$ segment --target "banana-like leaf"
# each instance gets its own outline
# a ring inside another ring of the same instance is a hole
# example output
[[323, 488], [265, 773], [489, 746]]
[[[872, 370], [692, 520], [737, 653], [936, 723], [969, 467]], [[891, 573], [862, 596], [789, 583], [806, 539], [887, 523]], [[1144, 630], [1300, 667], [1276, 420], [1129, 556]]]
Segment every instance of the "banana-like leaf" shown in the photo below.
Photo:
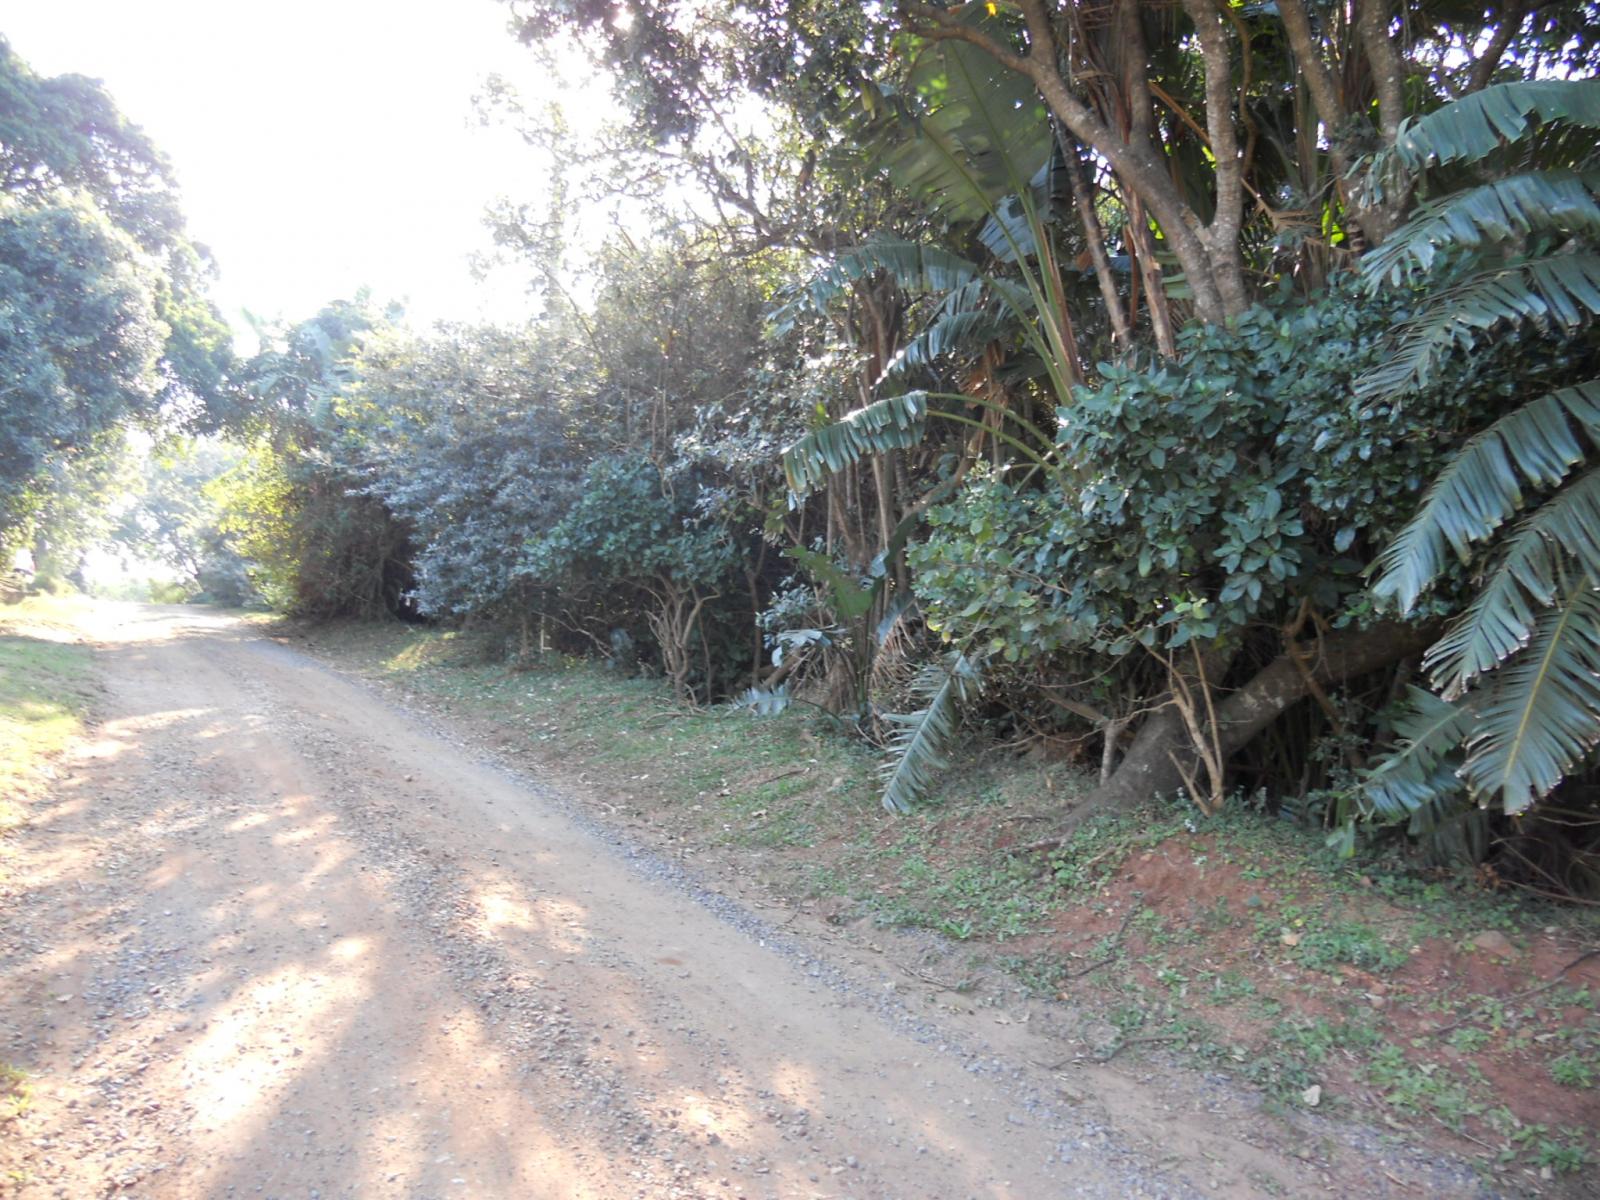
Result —
[[1563, 570], [1574, 560], [1594, 578], [1600, 580], [1600, 467], [1587, 472], [1540, 506], [1512, 534], [1503, 557], [1460, 620], [1428, 652], [1423, 661], [1434, 684], [1447, 698], [1459, 696], [1478, 678], [1526, 646], [1540, 613], [1555, 602]]
[[977, 351], [994, 340], [1016, 333], [1017, 321], [1009, 314], [987, 309], [969, 309], [935, 317], [919, 334], [910, 340], [888, 364], [882, 374], [885, 380], [915, 369], [929, 366], [944, 355], [961, 350]]
[[789, 707], [792, 701], [792, 695], [789, 683], [784, 683], [773, 689], [754, 687], [747, 688], [734, 702], [734, 708], [748, 710], [756, 717], [769, 717], [779, 715]]
[[911, 123], [879, 124], [871, 135], [889, 172], [904, 189], [928, 198], [942, 215], [954, 221], [994, 219], [996, 203], [1003, 197], [1019, 195], [1048, 163], [1054, 150], [1054, 133], [1037, 93], [1023, 75], [998, 66], [991, 57], [963, 42], [945, 41], [931, 47], [920, 57], [911, 82], [937, 98], [937, 106]]
[[1370, 817], [1389, 822], [1410, 818], [1438, 796], [1461, 793], [1462, 784], [1456, 773], [1460, 749], [1476, 714], [1470, 704], [1448, 702], [1419, 687], [1411, 686], [1404, 707], [1395, 724], [1401, 739], [1400, 745], [1363, 778], [1363, 798]]
[[1560, 328], [1573, 329], [1600, 315], [1600, 254], [1558, 252], [1492, 266], [1436, 293], [1427, 308], [1400, 330], [1395, 353], [1356, 382], [1355, 390], [1358, 398], [1397, 395], [1428, 384], [1438, 363], [1455, 348], [1469, 348], [1489, 332], [1507, 324], [1530, 323], [1542, 329]]
[[1427, 115], [1402, 123], [1392, 152], [1407, 169], [1416, 172], [1433, 165], [1480, 160], [1530, 131], [1533, 121], [1566, 123], [1587, 128], [1600, 128], [1600, 79], [1516, 81], [1490, 86], [1455, 101]]
[[981, 666], [960, 652], [951, 652], [944, 661], [924, 666], [913, 683], [913, 691], [927, 702], [923, 708], [908, 714], [885, 714], [886, 719], [897, 727], [890, 746], [891, 759], [883, 768], [884, 786], [882, 805], [891, 812], [905, 812], [931, 789], [939, 772], [949, 767], [948, 753], [959, 727], [960, 707], [978, 695], [982, 686]]
[[809, 574], [828, 588], [830, 603], [838, 617], [847, 621], [859, 620], [869, 612], [882, 586], [881, 579], [866, 587], [842, 570], [827, 555], [799, 546], [786, 549], [783, 553], [801, 564]]
[[1402, 612], [1408, 611], [1444, 566], [1447, 546], [1464, 559], [1470, 556], [1472, 545], [1488, 537], [1524, 504], [1523, 482], [1536, 486], [1556, 486], [1586, 454], [1573, 427], [1577, 426], [1594, 442], [1600, 445], [1600, 383], [1599, 379], [1549, 393], [1514, 411], [1468, 441], [1429, 489], [1418, 512], [1380, 556], [1372, 590], [1377, 596], [1396, 599]]
[[998, 260], [1014, 263], [1019, 258], [1037, 255], [1041, 230], [1045, 224], [1060, 221], [1072, 203], [1066, 193], [1065, 163], [1058, 145], [1053, 147], [1045, 162], [1028, 182], [1027, 203], [1021, 195], [1004, 197], [995, 204], [994, 211], [979, 230], [979, 240]]
[[807, 434], [784, 451], [782, 461], [789, 489], [797, 495], [803, 495], [831, 475], [869, 455], [916, 446], [924, 436], [928, 406], [926, 392], [913, 391], [881, 399], [851, 413], [839, 421]]
[[880, 273], [888, 274], [904, 291], [916, 293], [939, 293], [956, 291], [984, 281], [983, 273], [975, 263], [936, 245], [900, 240], [873, 240], [842, 252], [825, 265], [807, 286], [803, 300], [818, 311], [824, 310], [831, 301], [846, 292], [852, 284]]
[[909, 592], [901, 592], [894, 595], [876, 626], [874, 633], [875, 644], [881, 649], [886, 645], [903, 617], [914, 608], [917, 602], [914, 594]]
[[1470, 735], [1463, 775], [1478, 798], [1497, 798], [1506, 813], [1515, 815], [1550, 793], [1572, 769], [1600, 744], [1600, 589], [1587, 573], [1579, 571], [1568, 581], [1556, 605], [1542, 614], [1528, 648], [1496, 672], [1494, 690], [1482, 706], [1480, 720]]
[[1476, 249], [1517, 239], [1536, 231], [1568, 235], [1600, 233], [1600, 205], [1595, 198], [1600, 186], [1600, 171], [1549, 170], [1519, 174], [1456, 192], [1422, 206], [1378, 248], [1363, 258], [1361, 266], [1368, 290], [1376, 293], [1386, 282], [1397, 282], [1410, 267], [1428, 269], [1442, 250], [1457, 248]]

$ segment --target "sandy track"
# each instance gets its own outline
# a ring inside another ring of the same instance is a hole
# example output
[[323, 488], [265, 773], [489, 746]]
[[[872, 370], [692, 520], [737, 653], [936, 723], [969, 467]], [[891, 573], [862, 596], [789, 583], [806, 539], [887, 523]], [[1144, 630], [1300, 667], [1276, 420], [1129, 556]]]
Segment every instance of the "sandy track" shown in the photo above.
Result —
[[11, 850], [0, 958], [0, 1052], [36, 1073], [34, 1105], [0, 1153], [20, 1196], [275, 1197], [1007, 1197], [1249, 1194], [1235, 1163], [1198, 1163], [1194, 1179], [1162, 1171], [1146, 1137], [1143, 1152], [1052, 1095], [1047, 1074], [992, 1061], [873, 1000], [870, 979], [841, 987], [830, 964], [809, 958], [724, 901], [720, 907], [596, 835], [535, 787], [477, 759], [364, 688], [226, 618], [191, 611], [124, 606], [96, 633], [108, 688], [100, 726]]

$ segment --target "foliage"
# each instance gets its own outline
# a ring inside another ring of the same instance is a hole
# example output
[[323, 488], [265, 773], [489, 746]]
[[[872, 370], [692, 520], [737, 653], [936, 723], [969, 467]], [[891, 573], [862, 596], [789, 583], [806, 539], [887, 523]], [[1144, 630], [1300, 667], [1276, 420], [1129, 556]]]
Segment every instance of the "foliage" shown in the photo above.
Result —
[[1238, 636], [1255, 623], [1283, 624], [1303, 598], [1336, 623], [1363, 613], [1362, 555], [1398, 529], [1439, 450], [1491, 401], [1471, 399], [1495, 381], [1482, 365], [1464, 366], [1449, 387], [1399, 405], [1353, 400], [1349, 384], [1375, 361], [1402, 300], [1366, 303], [1345, 279], [1308, 304], [1287, 293], [1246, 313], [1231, 329], [1194, 327], [1183, 336], [1175, 364], [1102, 365], [1099, 385], [1085, 388], [1058, 411], [1057, 453], [1062, 467], [1042, 484], [1013, 473], [978, 473], [958, 500], [930, 511], [931, 535], [911, 552], [929, 621], [947, 637], [972, 640], [1010, 662], [1079, 645], [1120, 656], [1139, 645], [1166, 650]]
[[660, 576], [686, 587], [716, 587], [734, 564], [728, 546], [715, 526], [698, 520], [680, 508], [664, 490], [659, 472], [648, 463], [608, 458], [597, 460], [585, 474], [573, 504], [552, 526], [527, 537], [513, 573], [549, 586], [574, 586], [606, 592], [622, 584]]
[[[1474, 328], [1464, 343], [1475, 346], [1486, 332], [1533, 324], [1564, 350], [1568, 386], [1544, 390], [1537, 375], [1520, 381], [1518, 407], [1481, 428], [1438, 473], [1420, 507], [1376, 562], [1373, 594], [1411, 612], [1453, 563], [1467, 564], [1477, 590], [1470, 604], [1423, 660], [1439, 699], [1414, 694], [1413, 705], [1434, 713], [1378, 771], [1367, 789], [1377, 816], [1436, 810], [1461, 793], [1514, 815], [1545, 798], [1588, 761], [1600, 739], [1600, 657], [1600, 559], [1595, 452], [1600, 446], [1600, 381], [1593, 379], [1596, 346], [1585, 329], [1600, 311], [1600, 260], [1593, 252], [1600, 213], [1595, 139], [1567, 137], [1568, 127], [1600, 128], [1600, 86], [1589, 80], [1503, 84], [1447, 106], [1407, 130], [1395, 152], [1412, 169], [1482, 161], [1493, 173], [1489, 181], [1453, 190], [1421, 209], [1368, 264], [1369, 287], [1413, 273], [1440, 275], [1439, 259], [1460, 258], [1465, 281], [1444, 288], [1432, 311], [1477, 288], [1482, 310], [1458, 309], [1432, 326], [1439, 330]], [[1369, 376], [1364, 391], [1402, 397], [1435, 366], [1437, 347], [1459, 339], [1455, 334], [1435, 334], [1430, 353], [1418, 353], [1419, 334], [1413, 329], [1400, 337], [1393, 362]]]
[[29, 520], [47, 498], [50, 465], [89, 450], [95, 440], [127, 416], [153, 411], [159, 388], [157, 368], [164, 331], [155, 316], [152, 285], [130, 240], [83, 198], [34, 207], [0, 195], [0, 377], [4, 377], [6, 420], [0, 424], [0, 550], [14, 549], [27, 535]]
[[63, 191], [87, 193], [109, 220], [147, 249], [170, 247], [182, 239], [182, 220], [168, 162], [138, 127], [127, 121], [98, 82], [77, 74], [43, 79], [22, 62], [4, 39], [0, 39], [0, 192], [27, 201], [46, 203]]
[[925, 703], [913, 713], [885, 715], [895, 731], [892, 742], [894, 757], [883, 766], [884, 787], [881, 802], [888, 811], [907, 812], [915, 800], [928, 794], [939, 772], [949, 766], [946, 751], [954, 736], [959, 708], [975, 699], [981, 689], [981, 666], [959, 652], [951, 652], [945, 660], [924, 667], [913, 684], [912, 693]]
[[123, 429], [113, 427], [72, 458], [53, 460], [48, 467], [48, 484], [40, 489], [42, 500], [32, 520], [31, 554], [35, 571], [35, 584], [42, 587], [66, 583], [81, 591], [89, 590], [86, 568], [90, 551], [108, 543], [114, 535], [131, 481], [138, 475], [139, 449]]
[[362, 422], [368, 415], [350, 401], [365, 343], [385, 329], [395, 311], [379, 312], [365, 294], [329, 305], [311, 319], [285, 329], [263, 329], [265, 345], [235, 373], [240, 386], [255, 402], [238, 419], [237, 430], [247, 440], [245, 457], [211, 484], [208, 501], [218, 507], [218, 533], [250, 562], [251, 583], [275, 608], [310, 616], [372, 616], [408, 613], [412, 575], [407, 527], [378, 499], [366, 494], [361, 466], [367, 456]]
[[176, 437], [150, 449], [127, 508], [119, 514], [113, 540], [119, 547], [162, 564], [177, 573], [184, 591], [197, 598], [232, 606], [244, 606], [258, 599], [249, 578], [248, 565], [222, 529], [218, 504], [219, 489], [208, 485], [238, 467], [245, 454], [237, 445], [215, 437], [193, 438]]
[[[1229, 762], [1297, 812], [1400, 820], [1433, 845], [1481, 850], [1491, 825], [1448, 799], [1456, 781], [1514, 811], [1581, 766], [1596, 735], [1592, 614], [1600, 512], [1591, 318], [1600, 309], [1594, 36], [1567, 10], [1427, 11], [1390, 27], [1364, 3], [1334, 16], [1293, 0], [1266, 5], [1066, 6], [1030, 23], [1030, 6], [636, 3], [513, 1], [512, 28], [544, 52], [573, 41], [613, 75], [618, 117], [591, 146], [567, 144], [495, 81], [490, 101], [551, 155], [558, 181], [544, 206], [506, 201], [493, 227], [535, 276], [539, 308], [522, 327], [413, 330], [362, 295], [289, 326], [262, 326], [260, 353], [234, 364], [204, 292], [206, 255], [185, 241], [166, 162], [88, 80], [40, 80], [0, 50], [0, 352], [31, 398], [0, 431], [1, 525], [88, 529], [93, 506], [50, 503], [57, 481], [107, 476], [106, 428], [158, 411], [240, 442], [238, 456], [161, 450], [122, 533], [199, 577], [241, 560], [274, 604], [313, 615], [392, 613], [485, 632], [524, 663], [575, 650], [671, 679], [680, 700], [815, 704], [892, 749], [884, 803], [899, 811], [927, 792], [965, 711], [1002, 734], [1099, 753], [1107, 783], [1081, 811], [1193, 786], [1202, 756], [1219, 803]], [[1447, 622], [1414, 712], [1398, 709], [1424, 628]], [[620, 215], [616, 236], [572, 262], [568, 234], [597, 215]]]
[[441, 618], [502, 615], [518, 598], [515, 564], [529, 531], [553, 525], [571, 502], [587, 455], [595, 450], [596, 432], [585, 433], [577, 402], [587, 377], [568, 344], [552, 329], [532, 329], [518, 333], [462, 328], [445, 338], [423, 339], [391, 330], [367, 342], [359, 364], [359, 378], [342, 404], [355, 426], [349, 455], [362, 487], [415, 530], [415, 600], [422, 612]]
[[144, 134], [125, 119], [99, 84], [79, 76], [39, 78], [0, 37], [0, 371], [6, 420], [0, 424], [0, 560], [28, 540], [32, 519], [49, 497], [52, 478], [125, 419], [152, 420], [160, 407], [195, 418], [223, 403], [231, 352], [227, 330], [204, 294], [209, 268], [202, 254], [186, 239], [169, 165]]

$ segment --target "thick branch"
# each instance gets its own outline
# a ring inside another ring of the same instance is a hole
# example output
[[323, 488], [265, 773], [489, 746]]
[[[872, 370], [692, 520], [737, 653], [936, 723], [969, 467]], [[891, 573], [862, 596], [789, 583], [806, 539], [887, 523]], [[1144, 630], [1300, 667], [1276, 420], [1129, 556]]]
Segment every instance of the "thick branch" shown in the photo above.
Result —
[[1226, 754], [1240, 750], [1288, 706], [1312, 694], [1313, 686], [1330, 686], [1353, 679], [1424, 650], [1438, 637], [1438, 627], [1384, 623], [1363, 631], [1341, 632], [1315, 643], [1296, 646], [1273, 661], [1218, 707], [1219, 734]]
[[1244, 209], [1243, 175], [1233, 111], [1232, 62], [1228, 38], [1215, 0], [1184, 0], [1184, 7], [1196, 27], [1204, 68], [1207, 132], [1215, 162], [1216, 204], [1214, 219], [1204, 235], [1229, 314], [1241, 313], [1248, 305], [1238, 244]]
[[1530, 10], [1524, 0], [1509, 0], [1499, 13], [1499, 22], [1486, 47], [1473, 63], [1461, 94], [1466, 95], [1480, 90], [1491, 82], [1510, 42], [1520, 30]]
[[1279, 11], [1283, 19], [1289, 43], [1303, 75], [1329, 142], [1335, 171], [1342, 176], [1349, 164], [1338, 144], [1347, 116], [1328, 67], [1323, 61], [1302, 0], [1279, 0]]
[[[1388, 207], [1364, 204], [1360, 190], [1351, 186], [1350, 172], [1353, 164], [1348, 149], [1352, 121], [1312, 31], [1303, 0], [1279, 0], [1279, 8], [1292, 51], [1303, 75], [1327, 141], [1336, 190], [1350, 219], [1374, 243], [1381, 243], [1395, 227], [1405, 197], [1392, 197]], [[1393, 88], [1380, 82], [1380, 121], [1385, 121], [1381, 95], [1389, 95], [1389, 113], [1396, 131], [1403, 107], [1400, 101], [1403, 68], [1385, 27], [1385, 11], [1372, 0], [1363, 0], [1364, 19], [1377, 22], [1375, 37], [1370, 29], [1363, 32], [1375, 77], [1389, 70]], [[1392, 144], [1392, 131], [1384, 136]]]
[[1154, 105], [1149, 76], [1149, 54], [1138, 0], [1117, 0], [1114, 17], [1117, 39], [1114, 55], [1121, 64], [1122, 98], [1126, 105], [1129, 144], [1155, 151], [1158, 145], [1154, 117]]
[[1388, 0], [1359, 0], [1356, 10], [1356, 26], [1371, 67], [1377, 96], [1379, 115], [1379, 130], [1384, 146], [1393, 145], [1405, 113], [1404, 94], [1405, 67], [1399, 52], [1390, 35], [1391, 13]]
[[1206, 248], [1199, 235], [1202, 225], [1197, 214], [1184, 202], [1163, 161], [1149, 146], [1130, 145], [1104, 124], [1069, 90], [1056, 62], [1056, 46], [1048, 15], [1039, 0], [1021, 0], [1020, 6], [1028, 22], [1031, 44], [1026, 57], [1014, 52], [976, 28], [961, 22], [955, 12], [923, 3], [905, 2], [903, 10], [916, 24], [917, 32], [932, 39], [963, 41], [978, 48], [1002, 66], [1028, 76], [1055, 117], [1082, 142], [1107, 159], [1120, 180], [1143, 200], [1179, 260], [1193, 291], [1196, 312], [1205, 320], [1219, 323], [1227, 314]]
[[1097, 280], [1112, 328], [1114, 341], [1120, 352], [1131, 346], [1132, 334], [1127, 315], [1118, 292], [1105, 246], [1104, 236], [1076, 144], [1063, 148], [1067, 175], [1075, 206], [1084, 229], [1085, 239]]
[[[1215, 705], [1216, 740], [1224, 761], [1238, 752], [1290, 706], [1310, 695], [1313, 685], [1327, 688], [1421, 653], [1437, 636], [1439, 628], [1385, 623], [1363, 631], [1342, 632], [1318, 641], [1296, 644], [1293, 655], [1286, 652], [1256, 674], [1245, 685]], [[1185, 786], [1184, 771], [1195, 762], [1193, 745], [1175, 706], [1168, 704], [1145, 720], [1114, 775], [1073, 811], [1068, 824], [1073, 826], [1094, 813], [1128, 808], [1159, 794], [1170, 794]], [[1206, 675], [1220, 679], [1223, 665], [1207, 665]]]

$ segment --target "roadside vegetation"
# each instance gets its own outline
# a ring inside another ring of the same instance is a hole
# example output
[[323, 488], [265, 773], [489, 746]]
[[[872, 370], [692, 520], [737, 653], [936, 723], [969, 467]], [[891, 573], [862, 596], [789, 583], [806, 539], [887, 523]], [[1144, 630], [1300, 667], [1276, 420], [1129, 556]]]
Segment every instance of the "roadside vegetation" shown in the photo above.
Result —
[[[520, 326], [415, 328], [379, 297], [340, 297], [307, 319], [260, 326], [251, 354], [236, 353], [206, 292], [206, 257], [186, 236], [169, 164], [92, 80], [39, 77], [0, 41], [0, 210], [0, 375], [0, 570], [30, 560], [34, 587], [70, 588], [97, 547], [161, 564], [183, 594], [316, 619], [398, 620], [337, 634], [383, 673], [495, 717], [505, 738], [606, 783], [605, 803], [664, 827], [685, 854], [748, 855], [788, 898], [836, 906], [840, 919], [917, 926], [1099, 1016], [1096, 1055], [1156, 1049], [1259, 1084], [1286, 1105], [1357, 1108], [1422, 1137], [1435, 1130], [1535, 1178], [1578, 1176], [1595, 1158], [1594, 912], [1600, 881], [1600, 8], [1575, 4], [1122, 2], [855, 5], [514, 0], [511, 30], [532, 54], [582, 54], [615, 85], [617, 120], [585, 145], [496, 82], [483, 103], [556, 163], [544, 196], [505, 198], [489, 215], [502, 255], [527, 269], [531, 312]], [[71, 726], [25, 693], [12, 703], [39, 739]], [[46, 681], [68, 661], [30, 642], [14, 650]], [[574, 245], [582, 213], [615, 221], [603, 245]]]
[[69, 613], [84, 602], [40, 597], [0, 607], [0, 836], [25, 818], [24, 801], [46, 782], [54, 759], [82, 732], [95, 692], [90, 649], [74, 640]]
[[[96, 689], [90, 650], [75, 639], [71, 617], [85, 602], [68, 598], [38, 597], [0, 606], [0, 895], [7, 881], [8, 867], [4, 839], [27, 819], [29, 801], [48, 787], [56, 761], [86, 726]], [[0, 1137], [7, 1124], [27, 1112], [31, 1101], [30, 1077], [0, 1054]]]

